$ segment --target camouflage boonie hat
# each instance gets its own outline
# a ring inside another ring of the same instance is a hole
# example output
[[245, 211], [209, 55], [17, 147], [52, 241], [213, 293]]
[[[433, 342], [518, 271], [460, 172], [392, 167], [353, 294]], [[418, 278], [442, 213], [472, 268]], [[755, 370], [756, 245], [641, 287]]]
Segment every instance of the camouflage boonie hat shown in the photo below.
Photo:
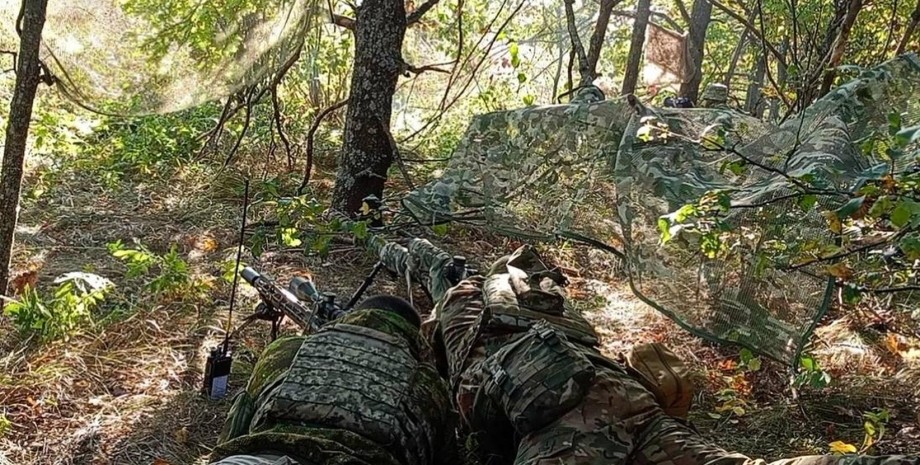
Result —
[[701, 100], [705, 103], [725, 103], [728, 99], [728, 89], [724, 84], [714, 83], [708, 85], [701, 96]]

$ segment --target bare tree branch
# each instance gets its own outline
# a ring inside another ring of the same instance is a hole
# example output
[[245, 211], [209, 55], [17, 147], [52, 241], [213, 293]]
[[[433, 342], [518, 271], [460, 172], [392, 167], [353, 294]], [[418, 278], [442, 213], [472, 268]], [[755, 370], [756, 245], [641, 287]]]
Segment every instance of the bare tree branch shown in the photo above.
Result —
[[585, 80], [593, 81], [593, 78], [589, 79], [590, 69], [589, 62], [579, 35], [576, 24], [575, 15], [573, 7], [574, 0], [564, 0], [567, 24], [571, 42], [572, 42], [572, 47], [577, 57], [579, 63], [580, 81], [580, 85], [585, 85]]
[[780, 53], [765, 39], [766, 31], [763, 9], [763, 4], [762, 0], [757, 0], [757, 16], [759, 20], [760, 31], [755, 31], [761, 39], [761, 53], [767, 77], [779, 97], [787, 107], [793, 106], [783, 92], [783, 88], [776, 81], [771, 70], [767, 50], [772, 50], [776, 55], [778, 59], [778, 66], [784, 70], [787, 66], [784, 56]]
[[682, 0], [674, 0], [681, 16], [688, 25], [692, 22], [691, 17], [685, 5]]
[[440, 0], [427, 0], [416, 9], [407, 16], [407, 26], [410, 26], [414, 24], [419, 22], [422, 17], [431, 9], [438, 4]]
[[342, 27], [349, 30], [354, 31], [355, 20], [352, 18], [337, 14], [334, 12], [334, 8], [331, 0], [327, 0], [327, 8], [329, 16], [330, 22], [335, 25]]
[[[470, 76], [463, 85], [458, 93], [453, 96], [453, 98], [449, 98], [449, 94], [450, 88], [445, 89], [445, 93], [439, 106], [439, 111], [422, 126], [411, 134], [403, 138], [401, 142], [405, 142], [412, 139], [437, 123], [443, 116], [450, 107], [454, 105], [470, 86], [474, 80], [478, 71], [488, 57], [495, 43], [513, 19], [528, 2], [525, 0], [521, 0], [494, 32], [489, 42], [486, 46], [480, 58], [473, 67], [470, 72]], [[484, 30], [488, 31], [492, 31], [492, 25], [499, 19], [497, 14]], [[484, 33], [473, 48], [474, 51], [480, 50], [479, 44], [485, 37]], [[463, 61], [461, 67], [467, 64], [473, 55], [471, 51]], [[499, 11], [503, 9], [508, 0], [503, 0], [502, 6]]]
[[280, 138], [285, 148], [289, 170], [293, 169], [294, 160], [290, 142], [284, 130], [282, 122], [283, 117], [277, 93], [277, 85], [272, 87], [271, 92], [271, 98], [272, 102], [274, 123], [276, 127]]
[[245, 106], [245, 114], [243, 126], [235, 143], [227, 155], [222, 166], [223, 169], [228, 166], [237, 152], [248, 130], [251, 120], [253, 106], [256, 100], [254, 97], [254, 87], [248, 97]]
[[332, 24], [349, 30], [354, 31], [355, 25], [355, 19], [341, 15], [335, 14], [331, 14], [331, 20]]
[[836, 69], [841, 63], [846, 47], [852, 27], [855, 23], [856, 19], [864, 4], [864, 0], [851, 0], [848, 5], [847, 12], [839, 32], [834, 42], [831, 55], [829, 62], [829, 67], [825, 74], [818, 97], [822, 96], [828, 93], [836, 76]]
[[305, 153], [306, 163], [304, 171], [304, 177], [300, 186], [298, 187], [297, 194], [301, 196], [310, 180], [312, 170], [315, 133], [316, 133], [322, 121], [330, 114], [336, 110], [343, 107], [348, 103], [348, 99], [344, 99], [328, 107], [320, 112], [314, 119], [308, 131], [306, 141], [306, 148]]
[[843, 258], [878, 247], [889, 244], [897, 240], [910, 230], [905, 228], [885, 239], [864, 244], [849, 250], [842, 251], [832, 255], [816, 258], [794, 265], [782, 268], [783, 270], [788, 271], [796, 270], [813, 264], [837, 260]]
[[717, 0], [709, 0], [712, 5], [718, 8], [740, 23], [758, 39], [770, 52], [782, 66], [787, 66], [784, 55], [777, 50], [764, 36], [761, 31], [745, 18]]
[[449, 74], [452, 72], [450, 71], [439, 67], [449, 65], [455, 64], [454, 61], [421, 66], [414, 66], [403, 61], [400, 65], [400, 73], [408, 76], [409, 72], [417, 75], [427, 71]]
[[911, 39], [912, 36], [920, 23], [920, 0], [919, 0], [914, 10], [911, 15], [911, 19], [906, 28], [903, 36], [896, 49], [896, 55], [899, 55], [905, 52], [907, 45]]
[[603, 46], [612, 10], [622, 0], [601, 0], [599, 8], [598, 16], [592, 36], [589, 45], [589, 50], [587, 56], [587, 62], [589, 70], [590, 82], [583, 82], [582, 85], [589, 85], [597, 76], [597, 64], [599, 60], [602, 46]]
[[[671, 29], [680, 34], [684, 34], [684, 29], [672, 17], [660, 12], [652, 11], [650, 15], [654, 18], [659, 18], [665, 22]], [[610, 12], [612, 15], [632, 18], [636, 17], [636, 11], [620, 10], [614, 10]]]
[[378, 119], [382, 129], [387, 137], [390, 145], [392, 158], [397, 162], [397, 165], [409, 189], [414, 191], [415, 185], [410, 176], [407, 168], [402, 158], [397, 144], [391, 132], [387, 127], [385, 123], [382, 119]]

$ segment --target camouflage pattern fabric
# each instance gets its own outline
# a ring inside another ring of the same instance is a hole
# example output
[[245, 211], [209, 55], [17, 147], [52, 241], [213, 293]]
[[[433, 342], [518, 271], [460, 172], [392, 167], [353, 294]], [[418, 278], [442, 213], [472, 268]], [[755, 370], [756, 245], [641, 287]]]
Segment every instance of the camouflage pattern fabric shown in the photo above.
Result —
[[[535, 272], [534, 265], [527, 266], [521, 263], [529, 260], [533, 263], [543, 263], [532, 247], [523, 246], [512, 254], [496, 262], [488, 277], [476, 276], [463, 281], [446, 292], [445, 297], [437, 303], [429, 318], [433, 322], [444, 347], [445, 361], [454, 387], [459, 381], [458, 376], [470, 366], [491, 355], [509, 339], [527, 331], [535, 322], [545, 322], [564, 334], [570, 341], [593, 347], [599, 341], [592, 326], [570, 305], [563, 303], [561, 313], [522, 306], [511, 284], [511, 275], [508, 271], [512, 258], [517, 257], [516, 263], [530, 271], [511, 266], [526, 274]], [[562, 292], [558, 287], [554, 287], [554, 292]]]
[[[610, 233], [610, 219], [614, 218], [614, 183], [608, 168], [610, 160], [616, 151], [632, 110], [624, 98], [597, 102], [529, 107], [517, 110], [484, 114], [474, 117], [439, 180], [410, 193], [403, 201], [404, 208], [425, 224], [443, 221], [456, 221], [483, 226], [491, 230], [529, 241], [546, 241], [568, 231], [579, 231], [603, 241], [615, 239]], [[585, 88], [586, 99], [591, 91]], [[590, 203], [593, 208], [581, 208]]]
[[[633, 117], [625, 134], [615, 163], [618, 221], [622, 228], [628, 274], [635, 294], [695, 334], [711, 340], [736, 343], [777, 360], [794, 365], [817, 320], [825, 313], [832, 287], [824, 266], [814, 265], [787, 272], [789, 254], [775, 244], [793, 244], [804, 238], [820, 247], [833, 247], [837, 238], [828, 233], [827, 221], [820, 211], [837, 209], [849, 198], [837, 195], [815, 195], [819, 208], [804, 210], [794, 178], [808, 175], [827, 181], [826, 191], [851, 192], [883, 162], [862, 152], [857, 142], [872, 134], [887, 134], [889, 111], [902, 113], [906, 124], [920, 123], [920, 60], [910, 54], [863, 73], [860, 77], [832, 91], [802, 114], [777, 127], [732, 111], [717, 109], [660, 109], [651, 117]], [[705, 236], [698, 229], [684, 230], [672, 214], [690, 201], [717, 189], [727, 196], [722, 202], [731, 206], [721, 219], [738, 233]], [[739, 174], [724, 168], [724, 160], [742, 158], [749, 161]], [[713, 150], [706, 150], [696, 141], [703, 135]], [[661, 234], [663, 226], [672, 238], [662, 245]], [[662, 217], [674, 220], [661, 225]]]
[[[607, 465], [611, 464], [662, 465], [766, 465], [765, 461], [726, 451], [705, 441], [682, 421], [667, 415], [652, 392], [622, 366], [604, 357], [590, 346], [564, 343], [563, 333], [546, 321], [537, 321], [527, 332], [507, 333], [500, 338], [483, 331], [478, 332], [471, 344], [482, 349], [469, 355], [466, 341], [450, 330], [457, 324], [473, 327], [474, 313], [486, 314], [490, 311], [482, 303], [489, 300], [484, 278], [478, 277], [464, 282], [449, 292], [438, 316], [444, 336], [446, 350], [460, 351], [459, 355], [446, 354], [449, 359], [471, 358], [471, 362], [451, 364], [450, 375], [462, 379], [454, 386], [455, 402], [464, 426], [471, 429], [485, 463], [513, 463], [517, 465]], [[920, 465], [920, 456], [811, 456], [777, 461], [774, 465]], [[538, 405], [543, 395], [556, 400], [556, 405], [547, 408], [538, 423], [521, 422], [527, 404]], [[582, 375], [587, 371], [579, 368], [585, 360], [594, 366], [590, 377]], [[555, 336], [555, 343], [542, 344], [553, 339], [550, 334]], [[494, 273], [489, 279], [503, 275]]]
[[[786, 272], [787, 259], [773, 244], [790, 242], [786, 239], [810, 238], [820, 245], [834, 244], [820, 211], [837, 209], [846, 199], [839, 196], [817, 195], [818, 209], [802, 210], [792, 178], [811, 175], [828, 179], [828, 190], [850, 192], [861, 180], [882, 175], [871, 170], [881, 161], [862, 153], [860, 142], [872, 134], [886, 133], [888, 112], [900, 112], [905, 126], [920, 124], [920, 59], [910, 53], [868, 71], [838, 87], [803, 112], [777, 126], [725, 108], [724, 89], [714, 86], [706, 95], [709, 108], [661, 109], [632, 106], [621, 98], [599, 102], [530, 107], [475, 116], [439, 179], [409, 194], [403, 201], [404, 208], [424, 224], [453, 221], [473, 224], [526, 241], [578, 240], [598, 248], [622, 250], [634, 293], [694, 334], [713, 341], [742, 344], [760, 354], [794, 365], [813, 328], [826, 309], [831, 290], [825, 268], [812, 266]], [[700, 234], [674, 227], [671, 240], [663, 244], [660, 220], [702, 195], [718, 189], [728, 195], [731, 207], [724, 221], [744, 233], [718, 238], [729, 245], [710, 255]], [[734, 151], [751, 161], [740, 175], [725, 167], [725, 161], [737, 156]], [[920, 148], [916, 143], [907, 150], [917, 153]]]
[[449, 398], [446, 388], [434, 368], [419, 358], [424, 344], [416, 327], [390, 312], [362, 309], [348, 314], [310, 336], [279, 340], [268, 347], [257, 365], [246, 390], [236, 399], [214, 458], [282, 453], [302, 465], [336, 463], [411, 465], [454, 463], [456, 450]]

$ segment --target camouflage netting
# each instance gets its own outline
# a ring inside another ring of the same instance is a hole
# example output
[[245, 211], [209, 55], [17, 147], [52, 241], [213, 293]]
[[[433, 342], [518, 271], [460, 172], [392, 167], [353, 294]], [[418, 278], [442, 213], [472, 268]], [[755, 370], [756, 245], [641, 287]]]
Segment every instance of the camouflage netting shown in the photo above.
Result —
[[422, 222], [458, 221], [486, 226], [498, 232], [530, 240], [550, 240], [559, 235], [577, 233], [608, 244], [617, 242], [614, 222], [616, 217], [614, 180], [610, 168], [610, 157], [616, 152], [633, 109], [622, 99], [604, 102], [532, 107], [513, 111], [489, 113], [475, 117], [442, 176], [437, 181], [409, 194], [402, 202]]
[[[889, 112], [901, 113], [904, 126], [920, 123], [920, 62], [915, 55], [906, 55], [866, 72], [822, 98], [802, 114], [776, 126], [727, 109], [633, 109], [624, 101], [534, 107], [476, 117], [439, 180], [411, 193], [403, 203], [422, 222], [462, 221], [528, 240], [547, 240], [559, 237], [581, 239], [593, 245], [620, 249], [624, 253], [631, 286], [636, 295], [697, 335], [716, 341], [736, 343], [778, 360], [795, 364], [815, 325], [827, 309], [833, 284], [823, 269], [812, 265], [789, 271], [785, 245], [804, 238], [813, 244], [835, 244], [821, 211], [839, 208], [848, 199], [841, 195], [816, 195], [817, 208], [802, 209], [793, 179], [809, 174], [827, 181], [826, 191], [851, 192], [863, 181], [884, 175], [883, 160], [864, 154], [859, 144], [868, 136], [887, 133]], [[682, 230], [675, 211], [712, 191], [723, 191], [722, 202], [732, 202], [724, 219], [732, 231], [709, 236], [702, 229]], [[725, 169], [730, 159], [747, 160], [744, 170]], [[663, 224], [671, 239], [662, 242], [662, 218], [673, 220]], [[711, 236], [715, 253], [705, 253]]]
[[[275, 0], [258, 3], [221, 0], [198, 2], [196, 7], [180, 1], [128, 0], [69, 0], [49, 3], [46, 24], [43, 32], [42, 59], [58, 80], [58, 89], [76, 102], [103, 112], [133, 115], [176, 111], [229, 95], [238, 90], [272, 76], [297, 54], [307, 33], [316, 23], [319, 2], [315, 0]], [[9, 1], [0, 3], [0, 26], [7, 37], [16, 37], [14, 29], [20, 2]]]

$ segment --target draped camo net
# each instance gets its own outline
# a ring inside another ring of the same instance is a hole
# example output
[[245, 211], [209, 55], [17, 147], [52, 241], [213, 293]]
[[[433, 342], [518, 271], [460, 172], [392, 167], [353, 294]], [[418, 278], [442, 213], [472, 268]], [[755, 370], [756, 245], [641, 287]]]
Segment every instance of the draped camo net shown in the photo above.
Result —
[[[441, 177], [404, 198], [404, 206], [422, 222], [461, 221], [529, 240], [547, 240], [560, 237], [580, 239], [592, 245], [622, 249], [631, 286], [636, 295], [697, 335], [715, 341], [736, 343], [781, 361], [795, 364], [817, 321], [824, 315], [831, 296], [832, 280], [816, 265], [785, 271], [782, 245], [803, 239], [832, 246], [836, 240], [819, 211], [839, 208], [847, 198], [833, 195], [816, 195], [817, 208], [801, 209], [790, 176], [813, 174], [829, 181], [828, 190], [853, 191], [860, 180], [884, 162], [863, 154], [858, 145], [864, 137], [888, 131], [888, 113], [901, 112], [904, 127], [920, 123], [920, 60], [912, 53], [867, 71], [779, 126], [726, 109], [660, 109], [632, 108], [623, 100], [529, 108], [477, 116], [473, 121]], [[659, 220], [709, 192], [722, 190], [733, 205], [723, 219], [733, 231], [718, 236], [724, 247], [710, 257], [701, 246], [705, 234], [667, 228], [673, 237], [663, 244]], [[737, 174], [723, 165], [730, 156], [748, 160], [746, 170]]]
[[[635, 108], [623, 100], [534, 107], [475, 116], [441, 178], [404, 198], [405, 208], [424, 223], [455, 221], [470, 223], [525, 240], [540, 241], [567, 238], [623, 253], [633, 292], [695, 334], [716, 341], [735, 342], [779, 360], [794, 363], [830, 299], [830, 280], [816, 266], [783, 272], [777, 245], [802, 237], [822, 245], [834, 242], [819, 211], [839, 207], [840, 197], [818, 196], [819, 209], [797, 210], [790, 181], [780, 173], [821, 173], [838, 190], [852, 190], [864, 172], [880, 162], [861, 154], [859, 140], [885, 129], [890, 111], [902, 112], [904, 126], [920, 124], [920, 63], [910, 54], [869, 71], [815, 103], [802, 114], [776, 126], [728, 110]], [[233, 0], [72, 0], [50, 3], [43, 38], [42, 59], [59, 81], [55, 87], [79, 104], [114, 114], [131, 115], [171, 112], [221, 98], [275, 76], [303, 50], [311, 54], [309, 40], [324, 6], [317, 0], [268, 0], [257, 2]], [[706, 192], [727, 188], [733, 206], [724, 220], [740, 233], [721, 238], [731, 247], [711, 258], [701, 252], [699, 233], [674, 230], [670, 241], [662, 244], [659, 221]], [[718, 143], [753, 161], [741, 175], [722, 168], [725, 150], [704, 150], [694, 141], [702, 134], [718, 134]], [[0, 43], [13, 37], [19, 2], [0, 3]], [[448, 78], [470, 77], [476, 70], [468, 66]], [[664, 136], [649, 137], [649, 126], [665, 129]], [[420, 56], [436, 55], [431, 48], [420, 47]], [[426, 73], [426, 79], [440, 79], [441, 73]]]
[[[238, 90], [271, 77], [299, 52], [308, 30], [315, 26], [320, 4], [317, 0], [274, 0], [255, 2], [231, 0], [209, 0], [190, 2], [182, 0], [69, 0], [49, 2], [44, 30], [41, 58], [58, 80], [56, 88], [76, 102], [97, 111], [125, 115], [136, 115], [177, 111], [230, 95]], [[7, 1], [0, 4], [0, 37], [16, 37], [15, 24], [21, 2]]]

